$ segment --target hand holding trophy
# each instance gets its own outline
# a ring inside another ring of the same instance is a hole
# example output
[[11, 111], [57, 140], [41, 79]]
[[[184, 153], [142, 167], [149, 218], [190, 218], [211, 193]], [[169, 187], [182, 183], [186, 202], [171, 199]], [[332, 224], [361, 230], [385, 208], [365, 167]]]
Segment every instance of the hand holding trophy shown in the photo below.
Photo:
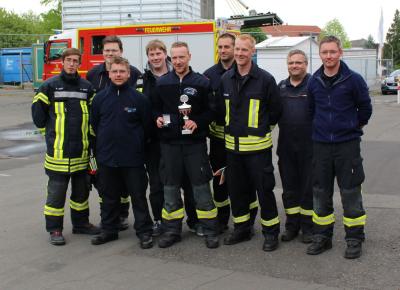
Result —
[[[178, 108], [180, 113], [183, 114], [183, 118], [185, 125], [186, 125], [189, 120], [189, 115], [191, 111], [191, 105], [185, 103], [189, 101], [189, 99], [188, 95], [184, 94], [183, 93], [180, 97], [180, 101], [184, 104], [179, 105]], [[182, 129], [182, 134], [186, 135], [187, 134], [192, 134], [192, 130], [185, 128], [186, 129]]]

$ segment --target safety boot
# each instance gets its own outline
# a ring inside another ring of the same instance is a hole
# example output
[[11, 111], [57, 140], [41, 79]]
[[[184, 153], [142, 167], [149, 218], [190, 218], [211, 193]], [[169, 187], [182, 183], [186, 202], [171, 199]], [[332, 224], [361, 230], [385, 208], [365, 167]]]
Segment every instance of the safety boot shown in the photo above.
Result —
[[362, 242], [359, 240], [347, 240], [347, 247], [345, 251], [344, 256], [347, 259], [355, 259], [360, 257], [362, 252]]
[[219, 246], [219, 240], [218, 236], [211, 235], [207, 235], [205, 238], [205, 242], [207, 247], [208, 248], [212, 249], [220, 247]]
[[120, 215], [119, 219], [118, 230], [120, 231], [124, 231], [128, 229], [129, 228], [129, 224], [128, 217], [121, 217]]
[[332, 240], [329, 238], [319, 236], [317, 237], [314, 236], [313, 239], [312, 243], [307, 249], [307, 254], [310, 255], [317, 255], [322, 253], [327, 250], [332, 248]]
[[140, 247], [143, 249], [148, 249], [153, 247], [153, 242], [152, 235], [149, 233], [145, 233], [139, 238], [140, 240]]
[[263, 250], [268, 252], [276, 250], [278, 248], [279, 244], [278, 236], [274, 235], [266, 235], [265, 238], [263, 245]]
[[160, 248], [167, 248], [171, 246], [176, 243], [181, 241], [181, 236], [179, 235], [168, 233], [164, 233], [160, 238], [158, 242], [159, 249]]
[[72, 232], [74, 234], [78, 234], [95, 235], [100, 234], [101, 230], [100, 228], [90, 223], [89, 223], [82, 225], [73, 227]]
[[66, 243], [61, 231], [53, 231], [49, 233], [51, 234], [50, 235], [49, 240], [50, 244], [58, 246], [63, 245]]
[[308, 232], [303, 232], [301, 238], [301, 242], [305, 244], [313, 243], [312, 242], [312, 235], [313, 237], [312, 233]]
[[91, 244], [94, 245], [100, 245], [111, 241], [119, 239], [118, 238], [118, 233], [109, 233], [101, 232], [100, 234], [93, 237], [91, 241]]
[[252, 236], [251, 231], [246, 231], [242, 232], [236, 231], [235, 230], [229, 234], [224, 240], [224, 245], [232, 245], [246, 241], [247, 241], [251, 240]]
[[291, 240], [295, 239], [298, 235], [298, 231], [289, 230], [285, 230], [281, 236], [281, 240], [285, 242], [291, 241]]

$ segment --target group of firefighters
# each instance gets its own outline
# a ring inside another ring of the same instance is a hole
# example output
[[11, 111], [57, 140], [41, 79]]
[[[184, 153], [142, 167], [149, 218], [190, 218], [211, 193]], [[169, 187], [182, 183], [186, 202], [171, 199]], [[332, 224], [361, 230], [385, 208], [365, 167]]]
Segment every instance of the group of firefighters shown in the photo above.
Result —
[[[264, 251], [275, 251], [279, 245], [280, 223], [274, 191], [275, 183], [272, 155], [272, 131], [275, 125], [279, 125], [278, 164], [283, 190], [282, 197], [286, 215], [285, 230], [281, 235], [281, 241], [292, 241], [301, 233], [301, 242], [310, 244], [306, 254], [317, 255], [332, 247], [333, 226], [335, 221], [332, 197], [336, 177], [344, 210], [343, 221], [347, 246], [343, 257], [353, 259], [361, 256], [366, 214], [362, 204], [361, 187], [365, 177], [360, 152], [362, 129], [372, 114], [371, 101], [365, 81], [341, 60], [342, 50], [340, 40], [333, 36], [324, 37], [319, 43], [319, 54], [323, 64], [313, 75], [307, 73], [308, 58], [302, 50], [291, 50], [287, 57], [289, 77], [278, 84], [271, 74], [257, 66], [252, 57], [255, 52], [255, 39], [247, 34], [236, 36], [226, 33], [219, 36], [218, 45], [219, 62], [201, 74], [193, 71], [190, 65], [191, 56], [188, 44], [184, 42], [173, 42], [168, 57], [166, 45], [161, 40], [151, 40], [146, 47], [148, 62], [143, 74], [122, 57], [123, 49], [121, 40], [114, 35], [103, 39], [104, 62], [87, 73], [87, 80], [80, 78], [78, 71], [82, 56], [78, 49], [70, 48], [62, 52], [62, 73], [44, 82], [33, 99], [32, 114], [34, 124], [44, 132], [47, 148], [44, 167], [48, 176], [47, 197], [44, 212], [51, 245], [64, 245], [63, 228], [64, 207], [68, 185], [71, 179], [70, 203], [73, 234], [93, 234], [92, 245], [99, 245], [118, 239], [118, 232], [128, 228], [128, 208], [131, 201], [134, 218], [134, 228], [142, 249], [153, 247], [153, 237], [159, 236], [157, 245], [162, 249], [181, 241], [182, 223], [186, 211], [188, 228], [204, 238], [207, 248], [219, 248], [219, 235], [227, 230], [231, 214], [234, 227], [222, 242], [227, 246], [250, 240], [254, 235], [254, 225], [259, 207]], [[100, 196], [101, 222], [99, 228], [89, 222], [89, 186], [87, 180], [89, 163], [97, 169], [93, 183]], [[148, 183], [150, 187], [151, 218], [146, 195]]]

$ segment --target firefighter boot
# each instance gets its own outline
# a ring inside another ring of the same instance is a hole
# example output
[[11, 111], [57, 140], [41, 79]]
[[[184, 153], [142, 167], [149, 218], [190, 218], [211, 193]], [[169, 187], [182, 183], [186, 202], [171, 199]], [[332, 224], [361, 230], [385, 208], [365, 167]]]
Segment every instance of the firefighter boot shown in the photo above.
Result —
[[279, 245], [279, 241], [277, 236], [273, 235], [266, 235], [265, 238], [263, 245], [263, 250], [268, 252], [273, 251], [277, 249]]
[[59, 246], [61, 245], [65, 245], [65, 243], [66, 243], [61, 231], [52, 231], [51, 233], [50, 231], [50, 236], [49, 240], [50, 244]]
[[181, 236], [179, 235], [168, 233], [164, 233], [160, 238], [158, 242], [159, 249], [160, 248], [167, 248], [171, 246], [176, 243], [181, 241]]
[[314, 236], [313, 239], [312, 243], [307, 249], [307, 254], [310, 255], [317, 255], [322, 253], [327, 250], [332, 248], [332, 240], [329, 238], [324, 237], [320, 236]]
[[345, 251], [344, 256], [347, 259], [355, 259], [360, 257], [362, 252], [362, 242], [359, 240], [347, 240], [347, 247]]
[[211, 235], [207, 235], [205, 238], [205, 242], [207, 247], [208, 248], [212, 249], [220, 247], [219, 246], [219, 240], [218, 236]]
[[285, 230], [283, 234], [281, 236], [281, 240], [285, 242], [290, 241], [294, 239], [298, 236], [298, 231], [289, 230]]
[[235, 230], [229, 234], [229, 236], [224, 239], [224, 245], [233, 245], [242, 242], [251, 240], [252, 236], [252, 235], [251, 231], [240, 231], [242, 232], [236, 231]]

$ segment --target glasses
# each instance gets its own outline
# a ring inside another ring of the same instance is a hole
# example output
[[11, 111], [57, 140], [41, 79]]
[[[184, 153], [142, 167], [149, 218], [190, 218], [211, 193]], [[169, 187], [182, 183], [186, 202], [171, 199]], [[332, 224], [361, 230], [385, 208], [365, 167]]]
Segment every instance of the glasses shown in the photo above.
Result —
[[106, 49], [104, 50], [103, 51], [103, 52], [108, 53], [116, 53], [120, 51], [116, 49]]
[[287, 63], [289, 64], [287, 65], [300, 65], [306, 62], [302, 61], [291, 61]]

